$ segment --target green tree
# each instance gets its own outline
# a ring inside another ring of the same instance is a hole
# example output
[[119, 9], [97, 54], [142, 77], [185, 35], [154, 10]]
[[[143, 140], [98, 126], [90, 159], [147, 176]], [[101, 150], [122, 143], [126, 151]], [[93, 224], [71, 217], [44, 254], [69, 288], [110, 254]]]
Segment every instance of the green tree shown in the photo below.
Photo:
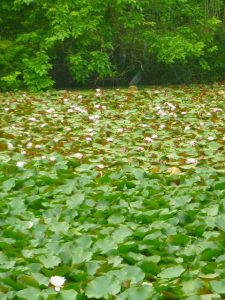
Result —
[[221, 73], [225, 66], [223, 56], [225, 44], [222, 37], [224, 33], [224, 4], [222, 0], [202, 0], [198, 1], [190, 0], [117, 0], [113, 1], [89, 0], [57, 0], [53, 1], [43, 0], [16, 0], [12, 1], [2, 0], [0, 4], [0, 85], [1, 89], [28, 88], [32, 90], [47, 89], [53, 87], [55, 83], [64, 86], [74, 86], [78, 84], [99, 83], [116, 80], [120, 83], [128, 83], [131, 79], [135, 83], [141, 80], [146, 83], [154, 83], [155, 78], [160, 82], [176, 82], [178, 76], [185, 82], [190, 77], [193, 81], [195, 76], [206, 81], [212, 78], [216, 80], [222, 79]]

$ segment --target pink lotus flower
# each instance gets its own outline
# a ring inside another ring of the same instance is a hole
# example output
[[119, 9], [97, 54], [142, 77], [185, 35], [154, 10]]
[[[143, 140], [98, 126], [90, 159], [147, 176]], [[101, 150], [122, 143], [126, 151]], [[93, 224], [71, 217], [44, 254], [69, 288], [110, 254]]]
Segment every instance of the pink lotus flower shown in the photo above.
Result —
[[136, 149], [140, 152], [142, 152], [146, 149], [145, 148], [140, 146]]
[[222, 109], [220, 108], [215, 108], [211, 111], [214, 112], [222, 112]]
[[154, 139], [158, 137], [158, 135], [157, 134], [153, 134], [152, 137]]
[[82, 159], [83, 158], [83, 154], [81, 153], [76, 153], [75, 152], [74, 157], [78, 159]]
[[189, 164], [197, 164], [198, 163], [197, 159], [193, 158], [189, 158], [185, 161]]
[[153, 139], [150, 137], [145, 137], [144, 140], [145, 142], [149, 143], [153, 142]]
[[190, 145], [192, 146], [196, 146], [197, 142], [195, 140], [191, 140], [193, 141], [190, 141]]

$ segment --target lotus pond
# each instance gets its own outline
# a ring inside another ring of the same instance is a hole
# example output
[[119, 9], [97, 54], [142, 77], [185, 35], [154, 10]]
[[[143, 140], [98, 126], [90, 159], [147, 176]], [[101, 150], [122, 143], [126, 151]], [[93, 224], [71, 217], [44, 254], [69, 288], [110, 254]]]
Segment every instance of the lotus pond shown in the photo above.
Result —
[[221, 85], [207, 86], [176, 87], [77, 91], [54, 91], [40, 94], [19, 92], [0, 94], [0, 223], [1, 227], [0, 250], [0, 299], [57, 300], [107, 299], [130, 300], [152, 300], [177, 299], [202, 300], [225, 299], [225, 139], [224, 120], [225, 87]]

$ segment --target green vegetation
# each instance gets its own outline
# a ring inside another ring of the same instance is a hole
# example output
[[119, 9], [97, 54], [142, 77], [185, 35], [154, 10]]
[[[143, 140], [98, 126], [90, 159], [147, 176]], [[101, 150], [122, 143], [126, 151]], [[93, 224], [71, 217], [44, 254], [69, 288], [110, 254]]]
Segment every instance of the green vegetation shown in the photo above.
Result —
[[83, 84], [88, 85], [118, 85], [130, 83], [135, 84], [182, 83], [224, 81], [225, 54], [224, 0], [218, 0], [107, 0], [53, 0], [0, 0], [0, 90], [9, 90], [21, 88], [27, 88], [31, 90], [41, 90], [53, 87], [70, 88]]
[[[225, 188], [224, 159], [225, 155], [224, 114], [224, 102], [225, 94], [223, 86], [196, 86], [180, 88], [137, 89], [74, 92], [64, 91], [41, 93], [8, 93], [0, 94], [1, 105], [0, 110], [1, 127], [0, 136], [0, 209], [1, 216], [0, 261], [0, 299], [45, 300], [80, 300], [90, 299], [149, 300], [184, 299], [195, 300], [224, 299], [225, 289]], [[35, 10], [30, 18], [35, 20], [37, 11]], [[19, 7], [26, 1], [15, 1]], [[40, 1], [40, 5], [44, 5], [45, 1]]]

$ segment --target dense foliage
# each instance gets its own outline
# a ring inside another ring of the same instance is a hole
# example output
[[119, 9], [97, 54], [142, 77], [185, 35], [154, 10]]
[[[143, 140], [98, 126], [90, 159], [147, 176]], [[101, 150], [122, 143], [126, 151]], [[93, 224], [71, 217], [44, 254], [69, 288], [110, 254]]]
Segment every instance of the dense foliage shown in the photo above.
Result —
[[130, 82], [135, 84], [164, 83], [180, 83], [198, 81], [212, 81], [224, 79], [225, 58], [224, 25], [224, 0], [124, 0], [75, 0], [0, 0], [0, 86], [2, 90], [19, 88], [40, 89], [47, 89], [53, 87], [73, 87], [79, 84], [125, 84]]
[[[0, 299], [42, 300], [47, 299], [65, 300], [106, 299], [131, 300], [165, 300], [172, 299], [207, 300], [224, 299], [225, 289], [225, 204], [224, 148], [225, 144], [224, 125], [224, 87], [204, 87], [169, 89], [121, 90], [70, 92], [63, 91], [39, 94], [8, 93], [0, 94], [0, 99], [3, 104], [0, 108], [1, 129], [0, 134], [0, 212], [1, 216], [0, 261]], [[66, 278], [61, 291], [57, 293], [50, 282], [51, 276], [62, 276]]]

